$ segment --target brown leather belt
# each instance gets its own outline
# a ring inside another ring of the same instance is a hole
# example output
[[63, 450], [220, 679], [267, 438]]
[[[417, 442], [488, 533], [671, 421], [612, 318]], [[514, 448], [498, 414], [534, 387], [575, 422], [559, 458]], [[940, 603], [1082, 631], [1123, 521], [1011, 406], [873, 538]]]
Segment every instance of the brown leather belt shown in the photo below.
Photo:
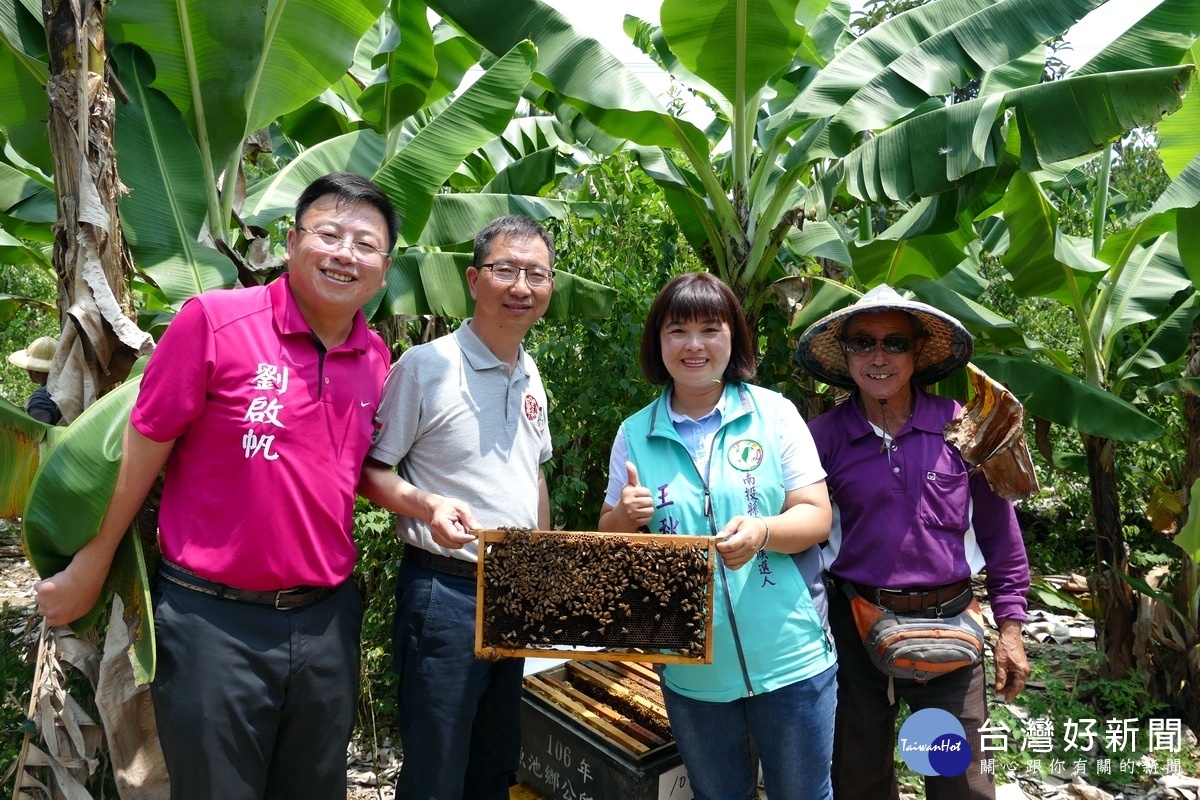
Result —
[[406, 544], [403, 553], [402, 560], [416, 566], [456, 577], [475, 579], [477, 571], [477, 563], [437, 554]]
[[945, 586], [916, 589], [888, 589], [867, 586], [851, 582], [859, 595], [876, 604], [895, 612], [912, 612], [933, 609], [951, 604], [965, 593], [970, 591], [970, 580], [967, 578]]
[[274, 591], [260, 591], [244, 590], [207, 580], [178, 565], [162, 559], [159, 564], [158, 572], [162, 578], [182, 587], [223, 599], [272, 606], [279, 610], [288, 610], [302, 607], [326, 598], [333, 594], [339, 587], [312, 587], [304, 586]]

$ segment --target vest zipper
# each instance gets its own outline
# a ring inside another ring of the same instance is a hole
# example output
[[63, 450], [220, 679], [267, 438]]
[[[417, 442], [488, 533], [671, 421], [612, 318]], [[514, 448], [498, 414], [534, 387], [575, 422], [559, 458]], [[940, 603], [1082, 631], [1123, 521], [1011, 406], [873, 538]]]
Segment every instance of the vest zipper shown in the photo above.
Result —
[[[752, 698], [754, 693], [740, 640], [726, 573], [723, 562], [718, 555], [718, 565], [731, 627], [731, 632], [739, 660], [739, 664], [748, 694]], [[724, 423], [713, 442], [714, 446], [710, 448], [705, 475], [701, 475], [699, 468], [689, 453], [689, 458], [703, 487], [704, 497], [704, 513], [709, 522], [710, 534], [715, 536], [718, 532], [709, 484], [713, 452], [720, 452], [721, 448], [717, 445], [717, 439], [724, 440]]]

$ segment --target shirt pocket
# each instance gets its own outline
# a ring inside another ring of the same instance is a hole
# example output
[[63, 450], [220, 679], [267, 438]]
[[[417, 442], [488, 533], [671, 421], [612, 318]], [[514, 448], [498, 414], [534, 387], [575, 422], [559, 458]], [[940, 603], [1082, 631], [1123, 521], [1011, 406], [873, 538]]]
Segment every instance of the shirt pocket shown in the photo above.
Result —
[[924, 474], [923, 479], [920, 510], [922, 521], [931, 528], [956, 532], [965, 532], [968, 526], [968, 512], [970, 499], [969, 480], [966, 472], [943, 472], [930, 470]]

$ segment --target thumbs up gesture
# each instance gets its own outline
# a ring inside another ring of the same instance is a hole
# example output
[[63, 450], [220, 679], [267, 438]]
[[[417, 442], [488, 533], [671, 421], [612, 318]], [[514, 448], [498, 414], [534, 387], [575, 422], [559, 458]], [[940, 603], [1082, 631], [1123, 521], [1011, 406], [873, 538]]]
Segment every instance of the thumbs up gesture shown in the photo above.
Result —
[[649, 488], [640, 485], [638, 481], [638, 472], [633, 463], [626, 461], [627, 480], [621, 491], [621, 496], [615, 509], [620, 517], [625, 520], [628, 527], [622, 526], [623, 530], [634, 531], [650, 522], [653, 512], [653, 501]]

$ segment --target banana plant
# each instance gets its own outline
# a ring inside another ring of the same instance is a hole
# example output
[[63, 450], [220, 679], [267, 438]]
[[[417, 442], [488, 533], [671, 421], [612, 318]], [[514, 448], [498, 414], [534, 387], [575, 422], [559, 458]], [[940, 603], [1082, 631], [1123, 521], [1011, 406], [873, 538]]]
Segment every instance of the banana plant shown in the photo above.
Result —
[[[114, 489], [122, 455], [122, 437], [140, 385], [140, 373], [145, 363], [144, 358], [135, 366], [132, 378], [88, 407], [80, 417], [65, 428], [57, 429], [55, 443], [43, 457], [29, 489], [23, 512], [23, 541], [29, 561], [41, 576], [51, 575], [65, 569], [73, 554], [96, 535]], [[125, 622], [129, 627], [129, 651], [136, 681], [142, 685], [152, 680], [155, 668], [154, 638], [145, 547], [142, 534], [152, 543], [155, 534], [153, 524], [143, 525], [139, 520], [118, 546], [103, 594], [92, 609], [70, 626], [78, 633], [92, 628], [103, 613], [113, 592], [120, 594], [125, 608]]]
[[[938, 198], [937, 218], [951, 219], [999, 192], [1013, 173], [1093, 150], [1134, 125], [1151, 123], [1177, 106], [1194, 68], [1174, 62], [1158, 69], [1106, 72], [1056, 84], [1039, 84], [1040, 60], [1025, 58], [1106, 0], [938, 0], [894, 18], [856, 39], [849, 35], [849, 6], [842, 0], [664, 0], [658, 25], [627, 17], [626, 30], [677, 81], [707, 100], [717, 119], [706, 131], [670, 115], [616, 59], [545, 4], [532, 0], [516, 9], [500, 0], [430, 0], [431, 7], [493, 53], [503, 53], [519, 38], [530, 37], [540, 50], [533, 91], [549, 111], [570, 107], [638, 153], [643, 168], [662, 186], [682, 229], [713, 270], [737, 289], [751, 317], [770, 297], [766, 287], [790, 271], [779, 255], [797, 227], [870, 203]], [[943, 97], [981, 75], [986, 94], [968, 103], [947, 106]]]
[[28, 497], [29, 490], [45, 452], [51, 445], [60, 430], [31, 417], [20, 408], [0, 397], [0, 440], [3, 444], [0, 459], [0, 519], [13, 520], [21, 515]]

